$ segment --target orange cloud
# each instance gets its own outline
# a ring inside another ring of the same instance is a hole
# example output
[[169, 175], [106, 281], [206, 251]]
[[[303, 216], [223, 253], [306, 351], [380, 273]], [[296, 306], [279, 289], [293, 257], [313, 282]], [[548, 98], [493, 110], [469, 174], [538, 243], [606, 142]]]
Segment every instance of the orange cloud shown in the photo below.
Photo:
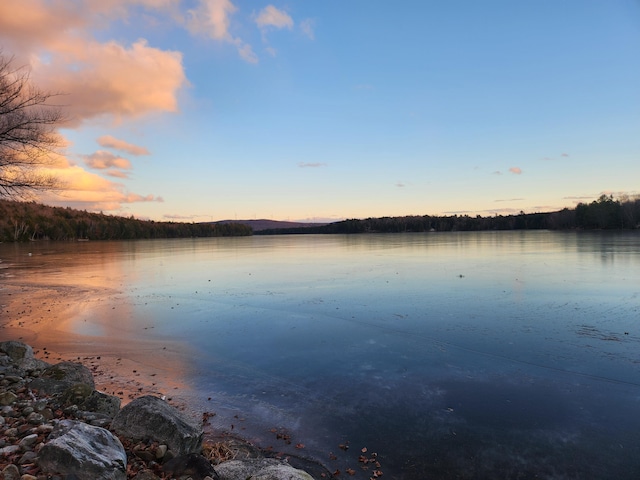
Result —
[[164, 199], [161, 197], [157, 197], [153, 195], [149, 195], [143, 196], [136, 194], [130, 193], [125, 196], [123, 202], [127, 203], [144, 202], [154, 202], [152, 201], [160, 202], [164, 202]]
[[43, 173], [54, 173], [63, 184], [63, 188], [57, 192], [39, 192], [36, 199], [47, 204], [57, 206], [71, 206], [91, 211], [114, 211], [121, 210], [124, 204], [139, 202], [162, 202], [164, 198], [153, 195], [141, 195], [127, 191], [124, 185], [106, 179], [98, 175], [89, 172], [78, 166], [72, 166], [53, 172], [43, 169]]
[[[31, 66], [31, 80], [44, 91], [61, 94], [54, 100], [65, 106], [65, 114], [70, 120], [64, 127], [75, 128], [90, 120], [98, 119], [122, 121], [157, 112], [177, 112], [179, 107], [178, 100], [179, 92], [188, 85], [182, 62], [182, 53], [154, 48], [141, 39], [127, 46], [114, 41], [104, 42], [98, 41], [91, 32], [94, 27], [102, 27], [115, 18], [126, 19], [133, 8], [138, 7], [174, 18], [180, 0], [79, 0], [72, 2], [44, 0], [1, 0], [0, 5], [0, 42], [6, 55], [15, 55], [15, 64]], [[39, 193], [38, 200], [57, 205], [73, 205], [90, 210], [117, 210], [127, 203], [143, 201], [158, 201], [158, 197], [127, 192], [124, 186], [87, 171], [67, 158], [65, 150], [53, 155], [41, 173], [56, 175], [64, 188], [58, 193]], [[80, 155], [88, 167], [100, 170], [105, 175], [123, 180], [132, 166], [128, 159], [103, 151], [98, 151], [91, 155]], [[101, 145], [135, 155], [149, 155], [149, 150], [106, 135], [98, 139]], [[68, 150], [67, 141], [60, 135], [61, 145]]]
[[124, 151], [133, 155], [151, 155], [147, 148], [138, 146], [116, 138], [110, 135], [105, 135], [98, 138], [97, 141], [100, 146], [107, 148], [112, 148], [116, 150]]
[[105, 174], [112, 177], [117, 178], [125, 179], [129, 177], [127, 173], [120, 170], [115, 170], [111, 169], [106, 171]]
[[43, 0], [3, 0], [0, 4], [0, 35], [4, 47], [19, 56], [27, 56], [32, 52], [43, 47], [50, 48], [60, 41], [60, 36], [69, 36], [71, 32], [79, 30], [87, 26], [87, 22], [84, 6], [75, 2], [58, 2], [53, 6]]
[[509, 167], [509, 172], [512, 172], [510, 173], [518, 175], [522, 174], [522, 172], [521, 168], [517, 167], [511, 167], [510, 169]]
[[122, 157], [119, 157], [107, 151], [99, 150], [89, 155], [81, 155], [85, 162], [90, 168], [97, 169], [107, 169], [111, 168], [128, 169], [132, 168], [131, 162], [127, 159]]
[[168, 8], [176, 3], [168, 0], [121, 0], [64, 2], [43, 0], [3, 0], [0, 4], [0, 44], [17, 57], [17, 62], [32, 66], [32, 79], [44, 90], [62, 94], [71, 122], [69, 126], [77, 126], [84, 120], [101, 116], [113, 116], [119, 119], [138, 116], [155, 111], [175, 112], [178, 108], [177, 93], [188, 84], [179, 52], [165, 51], [148, 46], [145, 40], [139, 40], [130, 46], [124, 46], [114, 41], [100, 43], [89, 34], [91, 28], [116, 16], [125, 17], [128, 9], [137, 4], [150, 8]]
[[[189, 32], [233, 45], [244, 60], [254, 63], [259, 61], [250, 44], [230, 33], [230, 18], [237, 9], [231, 0], [192, 0], [193, 8], [185, 13], [181, 8], [185, 0], [0, 0], [0, 45], [8, 55], [15, 55], [17, 64], [31, 66], [31, 80], [44, 91], [61, 94], [55, 100], [64, 106], [69, 120], [65, 128], [76, 128], [90, 121], [95, 125], [100, 121], [121, 122], [154, 113], [173, 113], [179, 110], [179, 93], [189, 85], [180, 52], [156, 48], [143, 39], [127, 44], [114, 40], [102, 41], [92, 32], [105, 29], [112, 20], [127, 21], [136, 13], [144, 12], [145, 21], [161, 23], [186, 28]], [[87, 171], [67, 158], [65, 151], [53, 156], [43, 172], [55, 174], [66, 187], [59, 194], [39, 193], [39, 200], [56, 205], [76, 206], [89, 210], [119, 210], [125, 203], [162, 201], [161, 197], [128, 192], [124, 185]], [[124, 180], [132, 167], [130, 160], [103, 150], [81, 157], [88, 167], [100, 170], [103, 175]], [[133, 155], [150, 155], [147, 149], [107, 135], [98, 138], [99, 146]]]
[[78, 46], [67, 45], [58, 52], [54, 53], [48, 63], [38, 62], [33, 65], [33, 76], [37, 83], [46, 90], [65, 93], [65, 101], [69, 106], [67, 113], [71, 117], [71, 125], [77, 125], [84, 120], [96, 117], [111, 116], [120, 120], [124, 118], [133, 118], [155, 111], [176, 112], [178, 108], [177, 94], [187, 83], [181, 61], [181, 54], [177, 52], [168, 52], [149, 47], [144, 40], [139, 40], [128, 49], [114, 42], [103, 44], [95, 42]]

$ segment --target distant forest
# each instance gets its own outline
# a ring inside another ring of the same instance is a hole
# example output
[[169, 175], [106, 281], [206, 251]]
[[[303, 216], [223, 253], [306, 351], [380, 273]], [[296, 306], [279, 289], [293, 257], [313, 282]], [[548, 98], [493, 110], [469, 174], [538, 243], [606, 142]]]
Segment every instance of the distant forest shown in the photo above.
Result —
[[204, 237], [293, 234], [389, 233], [406, 232], [541, 229], [560, 230], [579, 229], [583, 230], [602, 229], [640, 229], [640, 198], [619, 200], [604, 195], [589, 204], [579, 203], [574, 210], [566, 208], [558, 212], [491, 216], [487, 217], [462, 215], [444, 216], [413, 216], [352, 219], [319, 226], [269, 229], [253, 232], [250, 226], [234, 222], [213, 223], [155, 222], [59, 207], [52, 207], [30, 202], [0, 200], [0, 242], [17, 242], [47, 239], [52, 240], [113, 240]]
[[23, 202], [0, 200], [0, 242], [17, 242], [47, 239], [54, 240], [117, 240], [171, 238], [236, 236], [247, 236], [252, 234], [252, 229], [248, 226], [235, 223], [218, 224], [146, 221], [123, 217], [88, 212], [69, 208], [51, 207], [31, 202]]
[[541, 229], [558, 230], [580, 229], [584, 230], [601, 229], [640, 229], [640, 198], [616, 200], [611, 196], [604, 195], [589, 204], [579, 203], [574, 210], [566, 208], [557, 212], [528, 214], [521, 212], [516, 215], [497, 215], [488, 217], [463, 215], [443, 216], [413, 216], [351, 219], [316, 227], [267, 229], [255, 232], [256, 235], [291, 234], [301, 234], [320, 233], [324, 234], [343, 233], [372, 233], [450, 231]]

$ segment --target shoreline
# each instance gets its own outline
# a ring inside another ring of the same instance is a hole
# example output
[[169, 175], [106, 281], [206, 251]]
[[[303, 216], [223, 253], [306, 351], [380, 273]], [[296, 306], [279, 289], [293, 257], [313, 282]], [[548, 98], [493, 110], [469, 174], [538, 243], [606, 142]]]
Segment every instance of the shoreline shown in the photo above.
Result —
[[71, 319], [78, 314], [78, 303], [86, 301], [89, 294], [79, 295], [68, 287], [43, 286], [33, 285], [19, 287], [10, 284], [3, 286], [0, 292], [0, 303], [5, 321], [0, 324], [0, 333], [2, 337], [27, 343], [33, 347], [36, 358], [49, 362], [72, 361], [82, 363], [92, 370], [97, 387], [106, 393], [120, 397], [123, 405], [142, 393], [180, 397], [179, 392], [187, 392], [191, 387], [180, 379], [189, 371], [186, 362], [188, 348], [173, 340], [153, 338], [124, 338], [110, 339], [102, 337], [76, 334], [68, 330]]
[[104, 479], [160, 480], [164, 478], [204, 480], [234, 480], [273, 471], [276, 475], [268, 478], [310, 480], [314, 478], [303, 468], [308, 467], [321, 479], [327, 476], [320, 465], [273, 455], [235, 436], [207, 437], [206, 429], [208, 417], [204, 414], [198, 421], [180, 413], [178, 408], [159, 397], [142, 393], [124, 407], [116, 397], [97, 390], [91, 370], [81, 362], [45, 362], [36, 358], [32, 346], [23, 342], [1, 340], [0, 346], [0, 403], [2, 410], [0, 417], [0, 478], [34, 480], [77, 478], [81, 480]]
[[[0, 310], [3, 314], [0, 324], [0, 341], [13, 340], [31, 345], [35, 358], [53, 364], [65, 361], [79, 363], [90, 369], [93, 375], [96, 390], [120, 398], [122, 406], [143, 395], [151, 395], [165, 398], [169, 404], [195, 421], [201, 421], [206, 417], [215, 417], [216, 404], [207, 405], [194, 400], [194, 390], [189, 384], [180, 380], [188, 375], [188, 347], [170, 339], [154, 338], [141, 338], [119, 339], [115, 342], [103, 337], [76, 334], [68, 330], [73, 315], [77, 315], [78, 308], [76, 303], [70, 300], [73, 295], [76, 301], [86, 299], [87, 292], [76, 294], [73, 287], [62, 287], [33, 285], [19, 286], [9, 284], [0, 287]], [[270, 446], [259, 445], [239, 432], [226, 429], [218, 430], [205, 420], [204, 425], [204, 441], [215, 444], [234, 452], [235, 458], [248, 459], [258, 455], [287, 460], [293, 466], [309, 473], [315, 478], [327, 478], [332, 475], [327, 466], [318, 459], [292, 453], [279, 453]]]

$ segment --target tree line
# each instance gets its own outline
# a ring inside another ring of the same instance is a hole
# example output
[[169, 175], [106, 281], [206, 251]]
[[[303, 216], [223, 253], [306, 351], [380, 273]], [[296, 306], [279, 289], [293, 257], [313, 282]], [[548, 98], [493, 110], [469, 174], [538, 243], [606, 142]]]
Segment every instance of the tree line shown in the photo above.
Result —
[[24, 202], [0, 199], [0, 242], [31, 241], [46, 239], [53, 240], [117, 240], [233, 236], [288, 234], [314, 234], [394, 233], [409, 232], [454, 231], [564, 229], [640, 229], [640, 198], [619, 200], [604, 195], [589, 204], [579, 203], [574, 210], [566, 208], [557, 212], [508, 215], [482, 216], [455, 215], [449, 216], [433, 216], [429, 215], [351, 219], [315, 227], [269, 229], [253, 232], [250, 226], [239, 223], [212, 223], [156, 222], [60, 207], [52, 207], [30, 202]]
[[0, 242], [17, 242], [41, 240], [118, 240], [201, 237], [246, 236], [253, 234], [251, 227], [235, 223], [218, 224], [175, 222], [156, 222], [89, 212], [68, 208], [46, 206], [31, 202], [0, 200]]
[[269, 229], [255, 232], [256, 235], [285, 234], [317, 234], [386, 233], [443, 231], [462, 231], [540, 229], [560, 230], [565, 229], [640, 229], [640, 198], [617, 200], [610, 196], [603, 195], [589, 204], [579, 203], [574, 210], [566, 208], [556, 212], [527, 214], [523, 212], [515, 215], [499, 215], [483, 217], [479, 215], [473, 217], [468, 215], [434, 216], [430, 215], [351, 219], [316, 227]]

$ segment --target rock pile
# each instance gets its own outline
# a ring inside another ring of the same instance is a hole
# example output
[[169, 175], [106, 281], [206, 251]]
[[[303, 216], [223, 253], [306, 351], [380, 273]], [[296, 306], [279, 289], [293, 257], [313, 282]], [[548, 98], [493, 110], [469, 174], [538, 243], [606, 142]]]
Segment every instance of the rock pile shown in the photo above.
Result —
[[141, 396], [120, 409], [120, 398], [96, 391], [91, 370], [80, 364], [65, 362], [52, 365], [35, 358], [31, 347], [21, 342], [0, 341], [0, 480], [154, 480], [167, 479], [188, 480], [313, 480], [310, 475], [283, 462], [272, 459], [219, 460], [210, 458], [211, 449], [203, 449], [203, 428], [160, 398], [152, 396]]

